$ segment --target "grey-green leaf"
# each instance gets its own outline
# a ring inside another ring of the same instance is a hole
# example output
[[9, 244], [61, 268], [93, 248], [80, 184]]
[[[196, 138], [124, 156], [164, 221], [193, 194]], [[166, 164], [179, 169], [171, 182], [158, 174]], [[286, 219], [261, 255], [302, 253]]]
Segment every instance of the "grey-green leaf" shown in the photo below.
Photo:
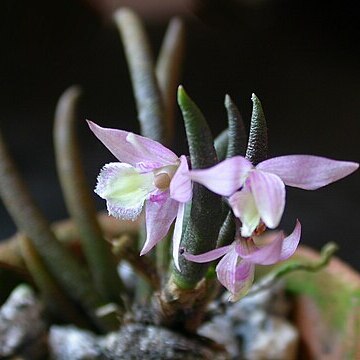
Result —
[[156, 75], [163, 101], [165, 116], [164, 114], [168, 136], [168, 142], [171, 143], [174, 137], [175, 119], [176, 94], [182, 67], [185, 49], [185, 29], [183, 21], [178, 18], [173, 18], [170, 22], [167, 29], [160, 51], [156, 64]]
[[[182, 238], [181, 246], [191, 253], [198, 254], [211, 250], [215, 248], [220, 227], [221, 213], [221, 197], [213, 193], [201, 185], [195, 183], [193, 187], [193, 196], [190, 217]], [[184, 119], [189, 148], [192, 168], [204, 168], [212, 166], [217, 163], [217, 158], [213, 143], [213, 138], [208, 125], [203, 115], [198, 107], [190, 98], [182, 87], [179, 87], [178, 94], [178, 100]], [[192, 288], [204, 276], [208, 266], [207, 264], [199, 264], [187, 261], [180, 255], [180, 262], [181, 272], [174, 271], [174, 279], [177, 285], [182, 288]]]
[[224, 160], [226, 158], [228, 149], [228, 128], [227, 128], [221, 132], [215, 139], [214, 144], [218, 159], [220, 161]]
[[249, 140], [246, 153], [246, 158], [253, 163], [252, 164], [256, 165], [267, 158], [268, 146], [267, 131], [267, 127], [265, 118], [261, 103], [254, 93], [252, 94], [253, 108], [250, 129]]
[[142, 135], [163, 143], [167, 143], [168, 139], [165, 121], [163, 102], [156, 77], [152, 53], [146, 33], [140, 18], [132, 11], [126, 8], [121, 8], [114, 13], [114, 19], [119, 31], [123, 44], [129, 68], [138, 114]]
[[235, 104], [229, 95], [225, 95], [225, 106], [227, 111], [228, 123], [228, 141], [227, 152], [226, 157], [229, 158], [238, 155], [244, 156], [246, 151], [247, 140], [247, 136], [245, 126], [240, 112]]
[[56, 164], [61, 187], [63, 192], [65, 203], [70, 214], [79, 230], [82, 246], [94, 282], [97, 289], [106, 301], [113, 302], [118, 302], [120, 299], [120, 292], [122, 285], [116, 269], [116, 265], [108, 243], [104, 238], [99, 224], [97, 220], [95, 204], [93, 200], [93, 195], [88, 186], [81, 160], [80, 148], [76, 134], [76, 123], [77, 117], [76, 113], [78, 100], [80, 96], [80, 89], [74, 85], [68, 89], [63, 93], [58, 102], [55, 115], [54, 132], [54, 143], [56, 159]]

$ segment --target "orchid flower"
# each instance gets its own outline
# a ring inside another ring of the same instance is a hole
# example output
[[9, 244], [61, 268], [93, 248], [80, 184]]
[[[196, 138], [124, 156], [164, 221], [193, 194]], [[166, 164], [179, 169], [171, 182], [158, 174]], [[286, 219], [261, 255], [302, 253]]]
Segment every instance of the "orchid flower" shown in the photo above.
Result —
[[261, 236], [266, 238], [261, 240], [267, 244], [259, 248], [256, 244], [259, 237], [244, 238], [239, 235], [231, 245], [221, 247], [202, 254], [196, 255], [191, 254], [185, 251], [183, 255], [187, 260], [199, 263], [206, 263], [217, 259], [223, 256], [216, 267], [217, 278], [220, 282], [231, 294], [230, 301], [236, 301], [245, 296], [252, 284], [254, 277], [255, 265], [272, 265], [280, 261], [286, 260], [293, 255], [299, 243], [301, 232], [301, 225], [298, 220], [292, 233], [286, 237], [282, 231], [274, 231]]
[[228, 197], [229, 203], [234, 213], [242, 222], [241, 233], [242, 237], [250, 237], [259, 225], [263, 223], [269, 228], [276, 228], [281, 220], [285, 205], [285, 185], [296, 187], [308, 190], [314, 190], [343, 178], [356, 170], [359, 165], [353, 162], [338, 161], [321, 157], [306, 155], [290, 155], [277, 157], [260, 162], [257, 166], [253, 166], [250, 161], [240, 155], [227, 159], [211, 168], [190, 171], [190, 176], [192, 180], [201, 184], [217, 194]]
[[120, 162], [107, 163], [100, 172], [95, 192], [106, 201], [109, 214], [117, 218], [131, 220], [137, 218], [145, 203], [145, 213], [147, 237], [140, 255], [144, 255], [149, 251], [162, 239], [166, 236], [173, 221], [177, 218], [175, 225], [173, 239], [173, 255], [175, 264], [179, 269], [178, 257], [185, 203], [192, 199], [192, 185], [188, 174], [189, 170], [187, 160], [183, 154], [179, 159], [172, 151], [155, 141], [126, 131], [101, 127], [88, 120], [89, 127], [98, 138]]

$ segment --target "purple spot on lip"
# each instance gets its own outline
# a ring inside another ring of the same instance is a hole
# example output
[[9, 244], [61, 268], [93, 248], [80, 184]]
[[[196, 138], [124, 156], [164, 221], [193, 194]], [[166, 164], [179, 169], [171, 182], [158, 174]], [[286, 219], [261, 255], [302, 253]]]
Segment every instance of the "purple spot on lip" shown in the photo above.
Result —
[[168, 197], [168, 192], [160, 192], [162, 193], [155, 194], [151, 194], [149, 200], [149, 201], [159, 203], [161, 204], [165, 202]]

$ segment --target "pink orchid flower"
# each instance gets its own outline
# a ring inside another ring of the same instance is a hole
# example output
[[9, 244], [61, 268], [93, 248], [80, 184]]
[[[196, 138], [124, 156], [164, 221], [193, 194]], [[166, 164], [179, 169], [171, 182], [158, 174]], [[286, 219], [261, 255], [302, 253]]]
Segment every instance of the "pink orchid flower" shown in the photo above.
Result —
[[244, 238], [240, 236], [230, 245], [218, 248], [214, 250], [198, 255], [193, 255], [185, 251], [183, 255], [187, 260], [199, 263], [206, 263], [217, 259], [223, 256], [216, 267], [216, 271], [218, 279], [223, 286], [231, 293], [229, 301], [236, 301], [245, 296], [252, 284], [254, 277], [255, 265], [272, 265], [280, 261], [286, 260], [293, 255], [299, 243], [301, 235], [301, 225], [298, 220], [292, 233], [286, 237], [282, 231], [275, 231], [262, 235], [263, 242], [267, 244], [259, 248], [255, 243], [258, 237]]
[[189, 176], [188, 164], [185, 155], [178, 157], [171, 151], [156, 141], [126, 131], [101, 127], [88, 120], [89, 127], [98, 138], [120, 162], [106, 164], [100, 172], [95, 192], [106, 201], [109, 214], [117, 218], [133, 220], [140, 214], [145, 203], [145, 212], [147, 237], [141, 252], [142, 256], [149, 251], [162, 239], [166, 236], [173, 221], [177, 218], [175, 225], [173, 237], [173, 255], [175, 264], [179, 269], [178, 252], [180, 243], [185, 203], [192, 199], [192, 185]]
[[309, 155], [290, 155], [277, 157], [260, 162], [257, 166], [253, 166], [250, 161], [240, 155], [227, 159], [211, 168], [190, 171], [190, 176], [192, 180], [201, 184], [217, 194], [228, 197], [229, 203], [233, 210], [235, 216], [242, 221], [241, 233], [242, 237], [250, 237], [262, 221], [267, 227], [273, 229], [277, 227], [281, 219], [285, 205], [285, 185], [296, 187], [308, 190], [314, 190], [338, 180], [352, 173], [358, 168], [359, 164], [352, 162], [340, 161]]

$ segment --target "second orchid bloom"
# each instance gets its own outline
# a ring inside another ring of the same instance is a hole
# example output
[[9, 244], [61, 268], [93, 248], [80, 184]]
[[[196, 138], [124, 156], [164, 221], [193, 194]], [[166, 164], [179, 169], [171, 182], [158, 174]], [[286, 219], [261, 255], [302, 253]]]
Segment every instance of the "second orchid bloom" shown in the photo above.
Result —
[[205, 186], [212, 191], [227, 198], [235, 216], [239, 218], [242, 224], [241, 233], [242, 237], [250, 237], [262, 221], [268, 228], [273, 229], [279, 225], [285, 206], [285, 185], [296, 187], [308, 190], [314, 190], [336, 181], [354, 172], [358, 167], [358, 163], [340, 161], [309, 155], [290, 155], [268, 159], [254, 166], [245, 157], [237, 156], [227, 159], [211, 168], [200, 170], [194, 170], [190, 172], [191, 179]]

